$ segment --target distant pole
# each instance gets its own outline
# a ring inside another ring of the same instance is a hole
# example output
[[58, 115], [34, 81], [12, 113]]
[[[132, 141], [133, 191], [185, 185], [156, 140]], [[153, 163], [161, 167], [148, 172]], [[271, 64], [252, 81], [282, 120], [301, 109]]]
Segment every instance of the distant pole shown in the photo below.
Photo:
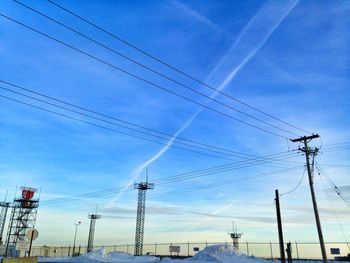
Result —
[[33, 240], [34, 236], [34, 231], [32, 231], [30, 237], [30, 244], [28, 253], [28, 257], [30, 257], [31, 253]]
[[288, 242], [287, 245], [287, 249], [286, 249], [288, 261], [288, 263], [292, 263], [292, 249], [291, 242]]
[[78, 227], [81, 223], [81, 221], [80, 221], [76, 223], [75, 224], [75, 232], [74, 236], [73, 247], [72, 255], [74, 258], [75, 254], [75, 250], [76, 240]]
[[94, 238], [95, 228], [96, 220], [101, 218], [101, 215], [95, 214], [91, 214], [87, 216], [90, 220], [90, 226], [88, 240], [87, 252], [89, 253], [90, 252], [93, 250], [93, 246]]
[[279, 241], [280, 253], [281, 263], [285, 263], [285, 259], [284, 244], [283, 235], [282, 224], [280, 208], [279, 196], [278, 189], [276, 189], [275, 192], [276, 210], [277, 219], [278, 229]]
[[295, 139], [290, 140], [293, 142], [301, 142], [305, 143], [303, 148], [299, 148], [299, 150], [305, 153], [306, 163], [308, 173], [309, 183], [311, 194], [314, 211], [315, 218], [316, 222], [319, 239], [320, 245], [323, 261], [325, 263], [327, 263], [327, 257], [322, 230], [316, 199], [313, 184], [313, 175], [312, 170], [313, 170], [310, 163], [310, 155], [315, 156], [318, 152], [318, 148], [312, 148], [308, 147], [308, 142], [315, 138], [319, 138], [319, 134], [314, 134], [310, 136], [305, 136]]
[[4, 226], [5, 228], [6, 219], [9, 206], [10, 208], [10, 204], [11, 203], [3, 201], [5, 202], [0, 202], [0, 245], [2, 245], [4, 240], [3, 241]]

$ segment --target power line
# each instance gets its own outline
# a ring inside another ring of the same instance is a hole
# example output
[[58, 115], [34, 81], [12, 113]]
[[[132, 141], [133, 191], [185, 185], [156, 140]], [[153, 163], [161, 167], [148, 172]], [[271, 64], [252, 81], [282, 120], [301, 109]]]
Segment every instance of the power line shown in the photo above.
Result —
[[[273, 172], [269, 172], [256, 175], [245, 176], [229, 180], [222, 181], [219, 183], [208, 184], [199, 186], [192, 187], [185, 189], [179, 191], [179, 190], [172, 191], [164, 193], [151, 197], [148, 198], [148, 200], [156, 200], [160, 198], [192, 192], [200, 190], [218, 187], [224, 185], [240, 182], [244, 181], [255, 180], [282, 173], [283, 172], [290, 170], [294, 170], [298, 168], [299, 167], [293, 167], [291, 168], [277, 171]], [[118, 201], [118, 204], [122, 204], [129, 203], [134, 201], [134, 199], [129, 199], [122, 201]], [[75, 211], [79, 210], [86, 210], [83, 208], [73, 208], [69, 210], [73, 210]], [[104, 202], [102, 203], [98, 203], [98, 205], [100, 205], [104, 204]], [[70, 209], [65, 209], [66, 212]]]
[[[191, 179], [220, 173], [227, 172], [235, 170], [254, 166], [264, 164], [260, 162], [254, 162], [247, 164], [246, 161], [238, 161], [240, 162], [233, 163], [230, 167], [227, 165], [213, 167], [199, 170], [180, 174], [161, 178], [154, 180], [157, 185], [162, 185], [170, 183], [174, 183]], [[80, 200], [84, 198], [92, 198], [104, 196], [133, 190], [132, 187], [125, 189], [122, 187], [118, 187], [114, 188], [109, 188], [87, 193], [76, 195], [66, 198], [46, 200], [41, 202], [46, 203], [57, 203], [71, 201], [75, 201]], [[290, 156], [283, 156], [282, 154], [280, 159], [287, 159], [292, 157]], [[269, 160], [264, 163], [275, 161], [276, 160]], [[224, 167], [227, 169], [220, 169]]]
[[311, 133], [304, 130], [298, 127], [280, 119], [259, 109], [228, 94], [215, 88], [204, 82], [192, 76], [162, 60], [136, 46], [101, 27], [85, 18], [66, 8], [58, 4], [51, 0], [48, 0], [48, 2], [58, 7], [66, 12], [83, 21], [95, 28], [99, 30], [125, 44], [131, 48], [151, 58], [159, 63], [196, 82], [208, 88], [225, 96], [226, 97], [254, 110], [282, 123], [283, 123], [300, 131], [311, 134]]
[[[121, 127], [127, 129], [137, 132], [142, 133], [140, 134], [151, 136], [156, 138], [161, 139], [167, 140], [168, 139], [157, 135], [155, 135], [145, 132], [135, 129], [131, 128], [112, 122], [99, 118], [97, 118], [88, 114], [83, 113], [60, 106], [56, 104], [52, 103], [30, 96], [14, 91], [11, 90], [0, 86], [0, 89], [6, 90], [8, 91], [24, 97], [44, 103], [61, 109], [87, 117], [113, 125]], [[181, 142], [177, 142], [177, 143], [192, 147], [199, 148], [197, 149], [205, 150], [221, 154], [224, 154], [221, 152], [207, 149], [202, 147], [196, 146]]]
[[331, 152], [341, 150], [346, 150], [350, 149], [350, 144], [349, 146], [343, 145], [345, 146], [341, 146], [325, 147], [321, 148], [324, 149], [324, 148], [329, 152]]
[[[102, 121], [107, 123], [110, 124], [118, 126], [135, 131], [151, 136], [162, 139], [165, 139], [162, 137], [158, 136], [145, 132], [144, 132], [111, 122], [86, 114], [77, 111], [49, 102], [21, 93], [5, 88], [0, 86], [0, 90], [1, 89], [35, 100], [62, 109], [84, 116], [86, 116], [96, 120]], [[22, 103], [22, 102], [15, 99], [12, 99], [6, 96], [2, 96], [2, 97], [16, 102], [42, 110], [43, 110], [49, 113], [54, 113], [53, 111], [40, 107], [39, 106], [27, 103]], [[224, 154], [221, 152], [215, 151], [201, 147], [196, 146], [181, 142], [176, 142], [190, 147], [194, 147], [199, 149], [213, 152], [221, 154]], [[273, 156], [261, 157], [253, 155], [249, 155], [254, 157], [254, 159], [247, 159], [247, 157], [243, 158], [249, 161], [257, 159], [257, 160], [262, 159], [271, 159], [275, 162], [279, 162], [277, 161], [279, 160], [273, 159]], [[58, 114], [63, 117], [68, 117], [73, 120], [77, 121], [77, 119], [65, 114]], [[115, 131], [119, 133], [120, 133], [134, 137], [133, 135], [124, 133], [119, 131]], [[84, 122], [87, 124], [93, 124], [95, 123], [88, 122]], [[219, 158], [218, 156], [214, 155], [210, 155], [208, 156], [213, 156]], [[188, 149], [182, 148], [179, 149], [183, 149], [187, 150]], [[99, 128], [102, 125], [98, 125]], [[237, 154], [239, 152], [233, 152]], [[238, 156], [242, 159], [243, 157]], [[137, 136], [136, 138], [141, 138]], [[151, 142], [156, 142], [152, 140]], [[226, 158], [222, 158], [223, 159], [228, 159]]]
[[306, 170], [306, 167], [305, 167], [301, 178], [295, 187], [291, 190], [286, 192], [279, 195], [281, 198], [281, 196], [289, 194], [297, 190], [301, 184], [304, 178]]
[[347, 141], [345, 142], [336, 143], [328, 144], [323, 145], [323, 147], [333, 146], [338, 145], [350, 144], [350, 141]]
[[[153, 129], [148, 128], [143, 126], [108, 115], [74, 104], [60, 99], [55, 98], [39, 92], [5, 81], [0, 79], [0, 81], [6, 84], [19, 89], [33, 94], [38, 95], [46, 99], [52, 100], [63, 104], [72, 107], [110, 119], [132, 126], [163, 135], [167, 136], [171, 138], [172, 135]], [[234, 154], [233, 156], [248, 160], [249, 161], [259, 159], [271, 159], [278, 163], [279, 161], [273, 159], [273, 156], [280, 155], [281, 153], [267, 155], [268, 156], [259, 156], [251, 154], [235, 151], [220, 147], [211, 145], [196, 141], [184, 138], [178, 137], [177, 136], [177, 140], [181, 140], [203, 146], [220, 150]], [[105, 121], [90, 115], [75, 111], [59, 105], [29, 96], [25, 94], [14, 91], [10, 89], [6, 88], [0, 86], [0, 88], [13, 93], [45, 103], [49, 105], [57, 107], [74, 113], [93, 118], [98, 120]], [[121, 125], [115, 123], [107, 122], [107, 123], [119, 126], [123, 128], [128, 129], [142, 133], [143, 131], [131, 128]], [[152, 136], [154, 134], [144, 133], [148, 135]], [[163, 137], [155, 136], [158, 138], [164, 139]], [[192, 145], [184, 144], [188, 146], [196, 147]], [[199, 149], [209, 150], [204, 148], [200, 147]], [[224, 154], [220, 152], [215, 151], [215, 153]], [[248, 157], [253, 158], [255, 159], [249, 159]], [[289, 151], [282, 153], [288, 153]]]
[[[98, 115], [99, 116], [123, 123], [134, 127], [139, 128], [162, 135], [169, 137], [171, 139], [173, 135], [143, 126], [127, 121], [105, 114], [83, 107], [63, 100], [52, 97], [42, 93], [40, 93], [31, 89], [26, 88], [0, 79], [0, 82], [2, 82], [13, 87], [20, 89], [33, 94], [38, 95], [44, 98], [52, 100], [74, 108]], [[179, 140], [184, 141], [219, 150], [233, 154], [240, 158], [253, 157], [257, 157], [257, 156], [245, 153], [235, 151], [216, 146], [211, 145], [196, 141], [180, 137], [176, 137], [176, 141]], [[43, 101], [24, 94], [13, 91], [3, 87], [0, 88], [15, 93], [19, 94], [22, 96], [29, 97], [35, 100]], [[123, 125], [112, 123], [115, 125], [128, 129], [139, 132], [143, 132], [136, 129], [130, 128]], [[70, 111], [71, 110], [60, 106], [54, 103], [54, 106]], [[74, 113], [82, 114], [84, 113], [77, 112], [72, 110]], [[148, 133], [147, 133], [149, 136], [154, 136]], [[53, 105], [52, 102], [48, 104]], [[49, 102], [43, 102], [47, 104]], [[240, 157], [245, 156], [247, 157]]]
[[243, 124], [257, 129], [269, 134], [288, 140], [286, 137], [271, 131], [265, 129], [250, 123], [244, 121], [225, 113], [210, 107], [205, 104], [196, 101], [183, 95], [152, 82], [146, 79], [128, 71], [114, 65], [106, 61], [84, 51], [69, 44], [51, 36], [36, 29], [23, 23], [16, 20], [1, 13], [0, 12], [0, 16], [19, 25], [39, 34], [40, 35], [50, 39], [75, 51], [93, 59], [112, 68], [132, 77], [139, 80], [144, 82], [159, 89], [193, 103], [204, 108], [221, 115], [229, 118]]
[[154, 180], [154, 182], [158, 184], [171, 183], [195, 178], [200, 177], [204, 175], [211, 175], [213, 174], [226, 172], [239, 169], [244, 168], [260, 165], [265, 165], [266, 163], [278, 161], [296, 157], [296, 155], [292, 155], [288, 154], [289, 155], [282, 155], [277, 158], [266, 158], [259, 160], [255, 159], [243, 161], [240, 161], [235, 163], [218, 166], [214, 167], [193, 172], [181, 174], [175, 176], [165, 177], [158, 179]]
[[344, 239], [347, 245], [349, 251], [350, 251], [350, 247], [347, 239], [343, 228], [338, 216], [338, 213], [336, 211], [332, 201], [331, 200], [328, 190], [326, 188], [325, 184], [323, 183], [322, 176], [320, 172], [318, 172], [319, 177], [320, 175], [321, 183], [322, 185], [325, 192], [326, 192], [327, 198], [331, 206], [333, 212], [336, 218], [339, 228], [342, 233]]
[[[21, 101], [7, 97], [8, 96], [0, 96], [2, 97], [9, 100], [26, 105], [26, 106], [30, 106], [43, 111], [54, 114], [64, 117], [72, 119], [76, 121], [82, 121], [81, 119], [78, 119], [68, 115], [59, 113], [49, 110], [46, 109], [33, 104], [25, 103]], [[22, 96], [42, 102], [50, 105], [58, 107], [62, 109], [70, 111], [81, 115], [90, 117], [96, 119], [95, 117], [72, 110], [65, 107], [45, 101], [20, 93], [16, 92], [0, 86], [0, 89], [2, 89], [18, 94]], [[248, 161], [253, 160], [266, 159], [270, 159], [275, 162], [279, 162], [280, 161], [275, 159], [274, 160], [273, 155], [271, 155], [264, 157], [260, 157], [252, 155], [249, 156], [254, 156], [254, 159], [247, 159]], [[102, 126], [101, 125], [97, 125], [94, 123], [83, 121], [85, 123], [88, 124], [102, 128]], [[124, 132], [113, 130], [115, 132], [122, 133], [122, 134], [134, 137], [134, 135], [124, 133]], [[145, 140], [143, 137], [136, 136], [136, 139], [137, 138]], [[156, 142], [152, 139], [151, 142], [159, 143], [160, 142]], [[188, 146], [195, 147], [192, 145], [184, 144]], [[200, 149], [207, 150], [209, 150], [201, 147], [200, 148]], [[97, 120], [106, 121], [101, 119], [97, 118]], [[117, 125], [117, 124], [109, 122], [108, 123]], [[183, 149], [187, 150], [189, 149], [181, 148], [179, 149]], [[49, 97], [53, 100], [55, 98]], [[127, 128], [129, 127], [122, 126], [122, 127]], [[153, 134], [146, 133], [146, 134], [151, 135]], [[103, 128], [107, 128], [104, 125]], [[108, 130], [112, 130], [109, 127]], [[223, 153], [215, 151], [218, 153]], [[202, 154], [204, 153], [200, 152], [198, 152]], [[215, 155], [214, 157], [219, 157]], [[151, 141], [147, 139], [146, 139], [148, 141]], [[208, 156], [212, 156], [214, 155], [210, 155]], [[239, 152], [234, 152], [237, 153]]]
[[127, 60], [160, 76], [197, 94], [208, 99], [217, 103], [225, 107], [240, 113], [241, 114], [260, 122], [274, 128], [287, 133], [298, 136], [297, 134], [267, 122], [235, 108], [229, 105], [207, 95], [201, 92], [170, 77], [159, 71], [155, 70], [150, 67], [131, 58], [100, 42], [95, 39], [88, 36], [69, 26], [31, 7], [17, 0], [13, 0], [13, 1], [26, 8], [65, 28], [94, 43], [114, 53]]
[[[83, 120], [73, 117], [69, 115], [60, 113], [40, 107], [39, 106], [28, 103], [15, 99], [6, 96], [0, 95], [0, 97], [17, 103], [35, 108], [46, 112], [66, 118], [79, 122], [86, 124], [104, 129], [113, 132], [117, 133], [136, 138], [142, 140], [154, 143], [163, 145], [167, 145], [167, 143], [164, 143], [146, 138], [136, 135], [117, 130], [98, 124], [88, 121]], [[173, 146], [171, 147], [175, 148], [195, 153], [213, 157], [223, 159], [229, 159], [224, 157], [206, 153], [192, 150], [185, 148], [177, 146]]]
[[328, 183], [330, 184], [333, 189], [337, 194], [346, 204], [350, 209], [350, 203], [345, 197], [341, 191], [335, 184], [331, 179], [320, 166], [316, 161], [316, 169], [318, 170], [318, 174], [321, 175], [321, 174], [326, 178]]

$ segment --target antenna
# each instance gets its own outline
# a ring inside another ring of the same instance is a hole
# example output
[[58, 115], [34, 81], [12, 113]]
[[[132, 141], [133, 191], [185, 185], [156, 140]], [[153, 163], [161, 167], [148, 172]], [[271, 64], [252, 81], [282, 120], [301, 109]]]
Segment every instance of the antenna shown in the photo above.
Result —
[[8, 194], [8, 190], [6, 190], [5, 199], [4, 197], [4, 202], [6, 202]]

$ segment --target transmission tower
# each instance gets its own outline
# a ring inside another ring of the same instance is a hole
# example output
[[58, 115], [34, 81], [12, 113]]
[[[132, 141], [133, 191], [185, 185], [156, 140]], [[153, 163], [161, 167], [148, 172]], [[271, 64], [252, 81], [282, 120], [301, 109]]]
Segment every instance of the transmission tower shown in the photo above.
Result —
[[142, 255], [143, 245], [144, 228], [145, 214], [146, 192], [148, 189], [152, 189], [154, 188], [154, 184], [152, 183], [148, 183], [147, 179], [146, 182], [142, 182], [134, 185], [134, 189], [138, 189], [138, 195], [137, 216], [136, 222], [135, 243], [135, 247], [134, 256], [138, 256]]
[[3, 243], [3, 234], [6, 221], [6, 219], [9, 206], [10, 208], [10, 203], [8, 202], [0, 202], [0, 245], [4, 244]]
[[12, 211], [8, 230], [6, 244], [6, 249], [5, 254], [8, 255], [8, 250], [10, 246], [15, 246], [18, 241], [28, 241], [26, 235], [28, 230], [34, 228], [36, 219], [37, 212], [39, 204], [39, 200], [33, 198], [35, 193], [37, 190], [33, 188], [27, 187], [21, 187], [22, 192], [22, 196], [14, 199], [12, 206]]
[[87, 217], [90, 219], [90, 225], [88, 241], [87, 252], [91, 252], [93, 250], [93, 246], [94, 236], [96, 220], [101, 218], [101, 215], [95, 214], [91, 214]]

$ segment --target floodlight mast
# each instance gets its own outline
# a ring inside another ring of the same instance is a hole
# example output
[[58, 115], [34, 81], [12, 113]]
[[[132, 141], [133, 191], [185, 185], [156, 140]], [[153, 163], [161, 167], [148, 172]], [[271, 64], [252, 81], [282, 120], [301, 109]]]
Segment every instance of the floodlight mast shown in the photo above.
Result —
[[154, 189], [154, 184], [152, 183], [148, 183], [148, 179], [146, 182], [143, 182], [134, 184], [134, 189], [138, 189], [138, 195], [137, 216], [136, 222], [135, 243], [135, 248], [134, 255], [137, 256], [141, 256], [143, 252], [143, 244], [144, 228], [145, 214], [146, 192], [149, 189]]

